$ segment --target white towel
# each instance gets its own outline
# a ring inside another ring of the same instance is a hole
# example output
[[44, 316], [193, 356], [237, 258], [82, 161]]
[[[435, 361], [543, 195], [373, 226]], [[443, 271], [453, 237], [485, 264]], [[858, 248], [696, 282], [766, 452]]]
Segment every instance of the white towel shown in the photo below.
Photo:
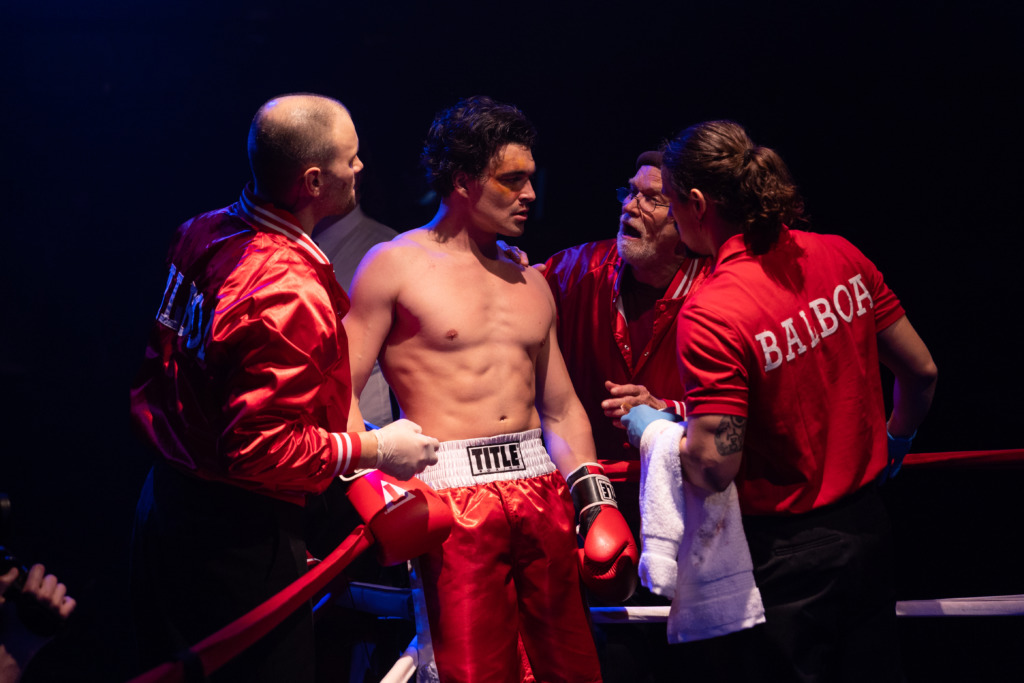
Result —
[[679, 460], [679, 444], [685, 432], [685, 424], [660, 420], [650, 423], [641, 440], [641, 478], [640, 495], [642, 551], [640, 563], [640, 579], [651, 591], [672, 598], [666, 634], [670, 643], [690, 642], [735, 632], [764, 622], [764, 609], [752, 572], [752, 562], [742, 525], [735, 484], [720, 493], [707, 492], [684, 481]]
[[[643, 433], [640, 446], [641, 456], [640, 490], [639, 501], [641, 516], [641, 554], [638, 571], [642, 583], [652, 592], [670, 599], [674, 598], [678, 575], [677, 560], [679, 545], [684, 533], [683, 504], [683, 480], [678, 454], [678, 443], [685, 431], [685, 423], [676, 423], [666, 420], [655, 420]], [[670, 457], [670, 448], [655, 448], [655, 443], [665, 443], [675, 439], [677, 458]], [[660, 440], [659, 435], [668, 435]]]

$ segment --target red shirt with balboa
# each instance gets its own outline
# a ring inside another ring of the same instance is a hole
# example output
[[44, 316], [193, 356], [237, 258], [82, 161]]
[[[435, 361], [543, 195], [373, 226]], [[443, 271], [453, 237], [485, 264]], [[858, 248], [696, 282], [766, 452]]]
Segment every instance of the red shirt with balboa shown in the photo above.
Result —
[[733, 236], [721, 246], [715, 268], [702, 287], [684, 305], [679, 319], [678, 355], [685, 386], [687, 415], [721, 414], [747, 417], [742, 463], [736, 479], [742, 513], [750, 515], [801, 513], [835, 502], [874, 480], [887, 462], [885, 416], [876, 334], [901, 318], [905, 312], [875, 266], [845, 238], [784, 229], [777, 243], [766, 255], [748, 254], [741, 235]]

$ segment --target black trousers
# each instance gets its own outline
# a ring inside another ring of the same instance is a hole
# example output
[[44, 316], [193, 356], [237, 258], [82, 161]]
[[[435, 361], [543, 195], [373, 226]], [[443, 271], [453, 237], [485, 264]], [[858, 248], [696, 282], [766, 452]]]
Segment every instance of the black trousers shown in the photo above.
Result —
[[675, 647], [684, 671], [686, 660], [700, 664], [710, 681], [819, 682], [904, 682], [899, 651], [895, 609], [895, 594], [891, 571], [893, 563], [892, 536], [888, 516], [874, 484], [830, 506], [804, 514], [780, 517], [749, 516], [742, 519], [753, 559], [755, 579], [764, 601], [766, 624], [720, 638]]
[[[205, 638], [292, 583], [305, 572], [306, 551], [302, 538], [303, 508], [227, 485], [205, 482], [182, 474], [160, 463], [149, 474], [138, 503], [132, 541], [130, 587], [140, 663], [144, 670], [175, 657], [179, 652]], [[240, 656], [209, 678], [213, 681], [314, 681], [315, 674], [312, 610], [307, 604]]]

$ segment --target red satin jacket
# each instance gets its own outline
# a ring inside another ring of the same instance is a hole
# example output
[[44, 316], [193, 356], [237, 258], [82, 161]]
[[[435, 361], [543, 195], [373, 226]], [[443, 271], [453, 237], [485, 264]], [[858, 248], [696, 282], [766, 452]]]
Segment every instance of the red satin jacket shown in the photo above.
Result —
[[178, 228], [168, 256], [168, 279], [140, 372], [131, 391], [131, 413], [142, 434], [170, 464], [202, 479], [228, 483], [302, 505], [306, 493], [322, 493], [335, 475], [353, 469], [360, 442], [344, 432], [351, 399], [351, 382], [346, 338], [340, 322], [350, 303], [336, 280], [330, 262], [289, 213], [259, 203], [247, 186], [237, 204], [190, 219]]
[[598, 456], [612, 479], [639, 479], [639, 451], [628, 443], [625, 430], [616, 427], [601, 409], [601, 401], [609, 397], [603, 382], [642, 384], [653, 395], [669, 403], [669, 408], [681, 414], [684, 394], [676, 359], [676, 318], [684, 300], [706, 277], [710, 259], [686, 259], [662, 298], [657, 302], [653, 336], [644, 349], [632, 348], [619, 290], [624, 263], [618, 254], [615, 239], [579, 245], [555, 254], [547, 262], [546, 277], [558, 307], [558, 339], [574, 386], [591, 422]]

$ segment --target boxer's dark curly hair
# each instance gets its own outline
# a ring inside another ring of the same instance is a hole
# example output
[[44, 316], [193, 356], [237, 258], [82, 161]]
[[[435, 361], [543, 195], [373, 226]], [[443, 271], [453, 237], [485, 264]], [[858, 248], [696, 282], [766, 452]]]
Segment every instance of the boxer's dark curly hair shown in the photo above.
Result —
[[420, 159], [425, 170], [430, 187], [443, 198], [453, 193], [455, 174], [463, 172], [477, 178], [483, 176], [493, 157], [506, 145], [515, 143], [532, 149], [536, 139], [536, 130], [519, 109], [511, 105], [497, 102], [487, 96], [473, 96], [462, 100], [437, 115], [429, 130]]
[[765, 253], [777, 240], [783, 225], [802, 226], [808, 222], [804, 215], [804, 202], [785, 163], [773, 149], [754, 144], [743, 127], [733, 121], [708, 121], [689, 127], [663, 147], [663, 179], [684, 202], [691, 189], [698, 189], [711, 201], [715, 202], [723, 219], [741, 226], [746, 246], [755, 254]]

